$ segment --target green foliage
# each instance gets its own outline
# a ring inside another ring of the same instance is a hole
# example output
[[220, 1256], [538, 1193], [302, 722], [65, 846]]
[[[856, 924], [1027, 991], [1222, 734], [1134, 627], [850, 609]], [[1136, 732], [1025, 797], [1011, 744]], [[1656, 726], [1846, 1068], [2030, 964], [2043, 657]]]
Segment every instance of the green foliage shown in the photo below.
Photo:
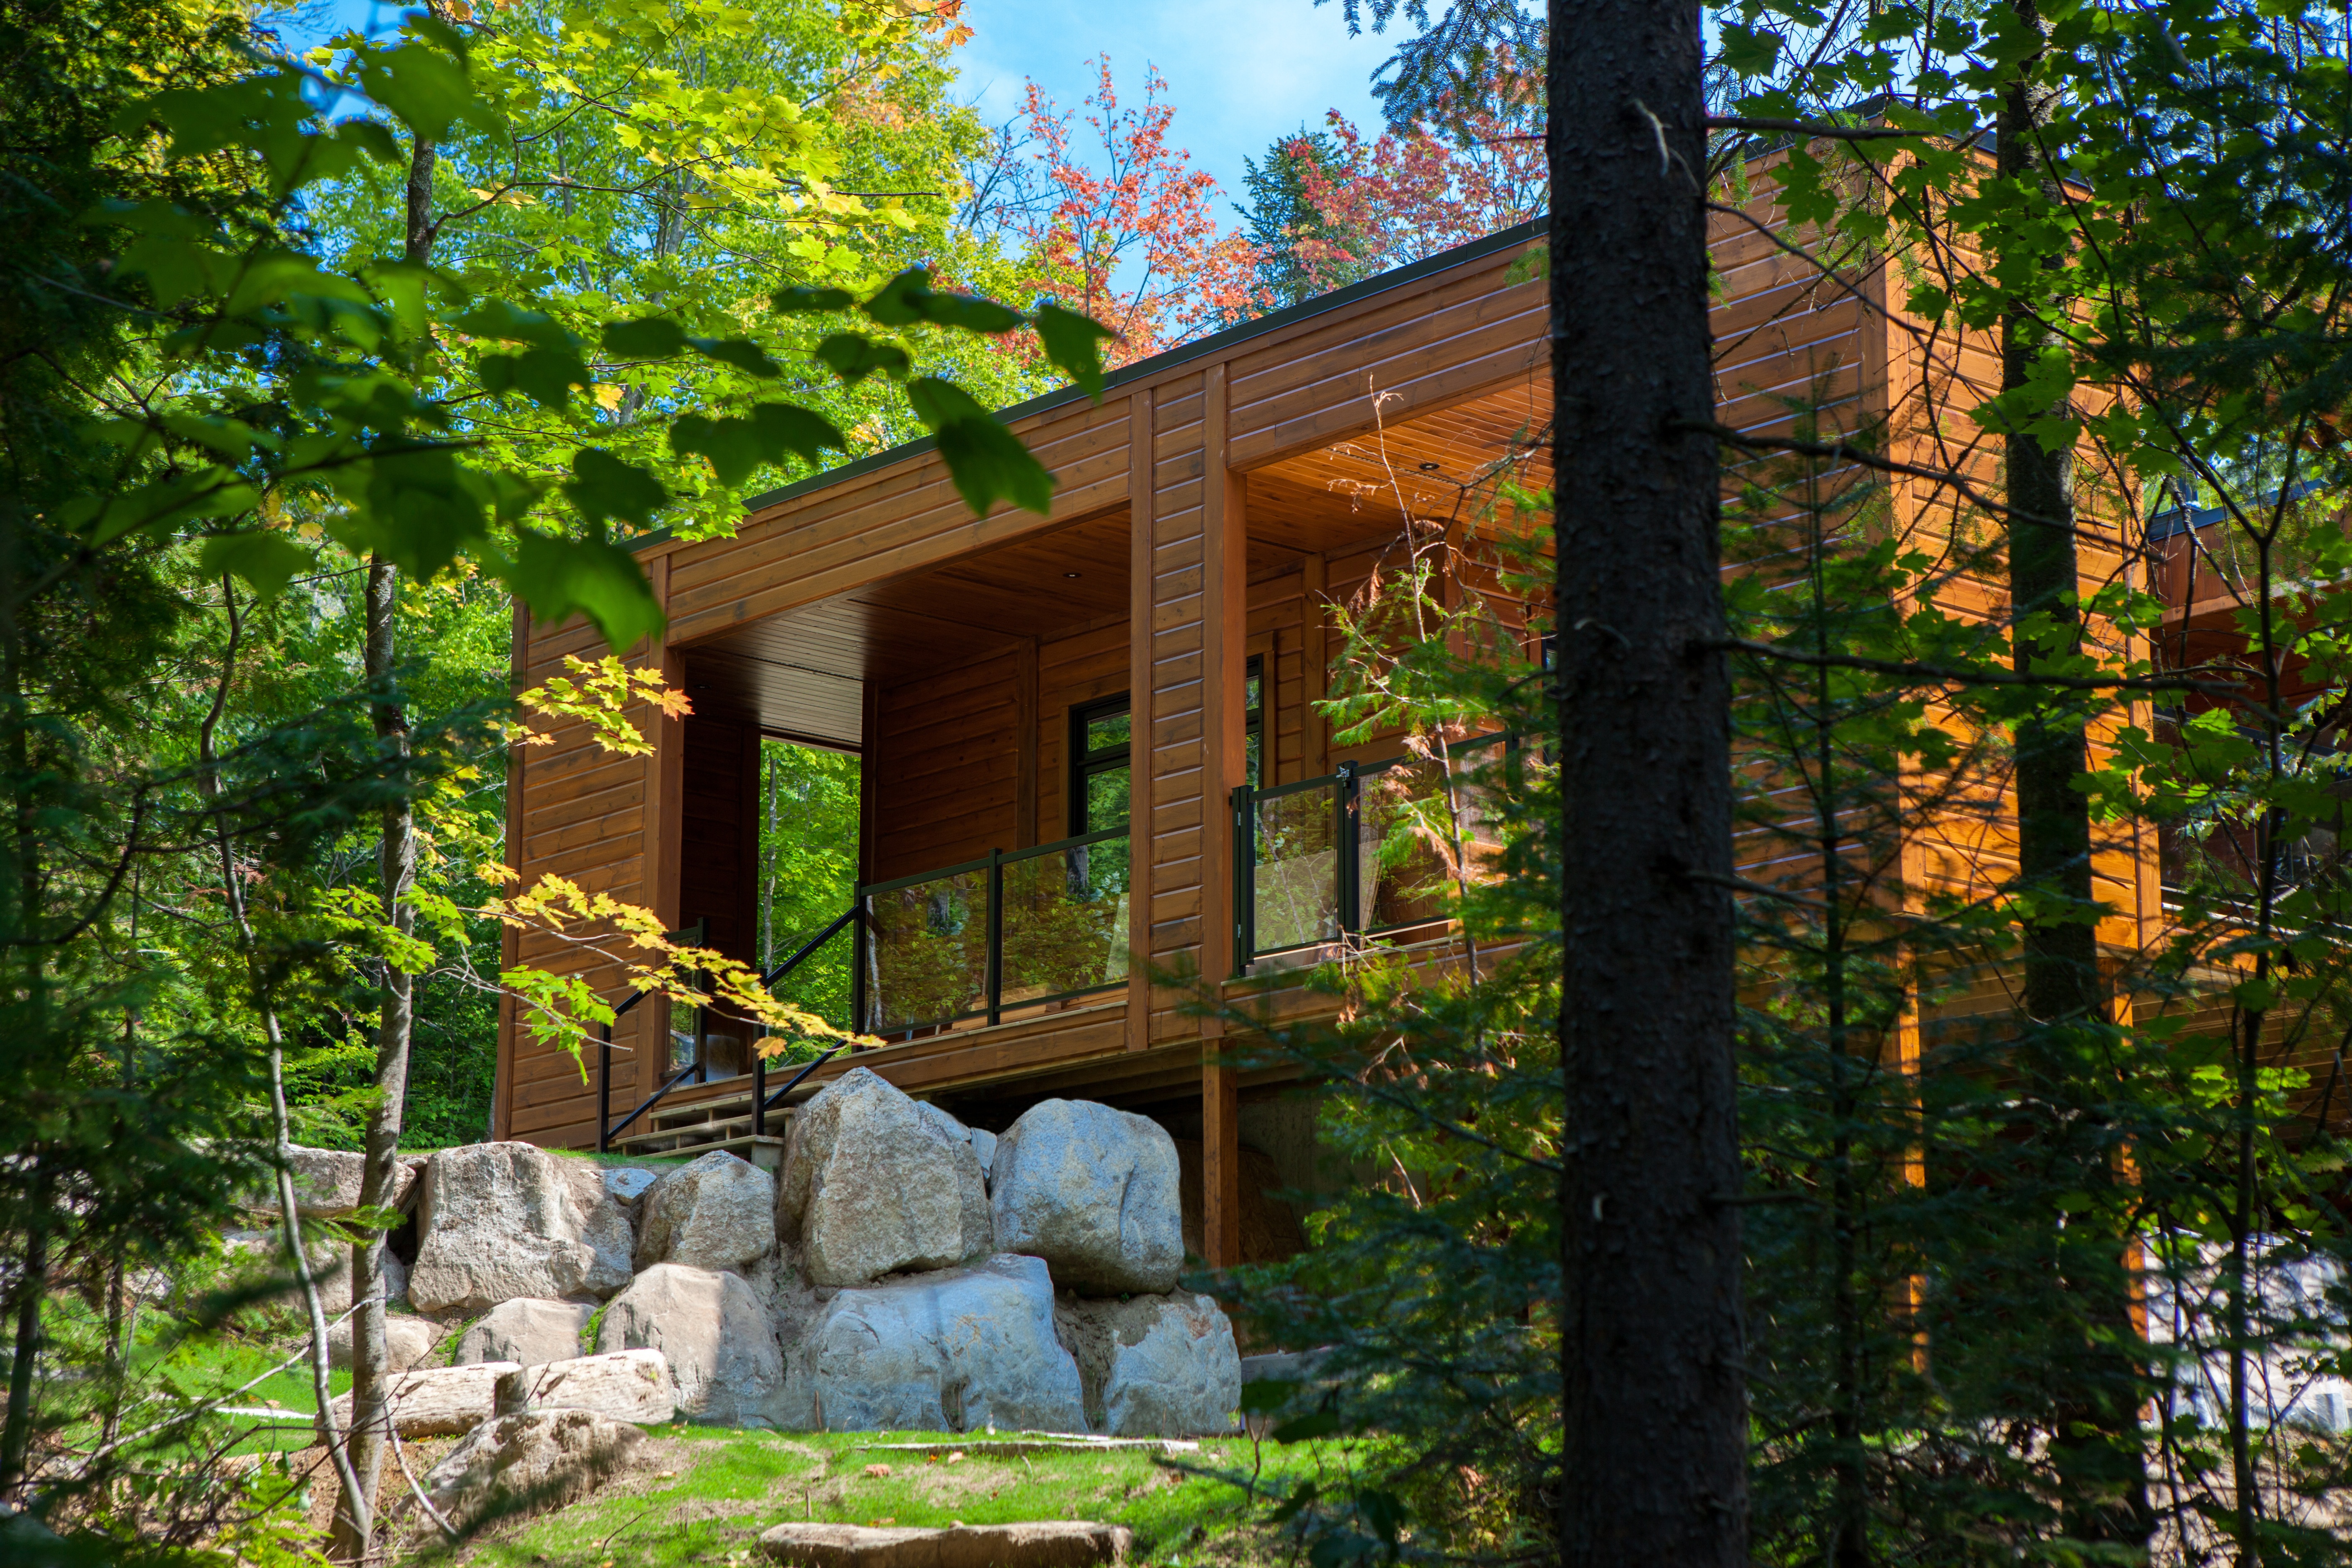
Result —
[[[1325, 1473], [1270, 1488], [1268, 1521], [1318, 1562], [1539, 1558], [1549, 1551], [1558, 1474], [1560, 1094], [1557, 773], [1549, 751], [1558, 729], [1538, 661], [1544, 620], [1526, 613], [1548, 570], [1549, 497], [1523, 493], [1505, 472], [1462, 498], [1471, 524], [1452, 539], [1398, 520], [1377, 595], [1334, 616], [1341, 637], [1328, 711], [1339, 743], [1403, 731], [1399, 747], [1424, 759], [1402, 797], [1383, 802], [1381, 859], [1414, 901], [1461, 921], [1441, 964], [1368, 938], [1313, 973], [1309, 984], [1342, 1002], [1336, 1024], [1290, 1024], [1235, 1005], [1228, 1024], [1249, 1041], [1229, 1051], [1244, 1068], [1282, 1064], [1321, 1102], [1318, 1141], [1354, 1178], [1308, 1217], [1314, 1249], [1286, 1263], [1231, 1269], [1215, 1282], [1262, 1345], [1328, 1348], [1307, 1385], [1245, 1390], [1245, 1403], [1277, 1415], [1276, 1439], [1381, 1433], [1344, 1477]], [[1444, 579], [1487, 584], [1446, 603]], [[1502, 731], [1519, 743], [1464, 744]]]
[[[857, 878], [860, 835], [860, 762], [856, 755], [770, 740], [762, 742], [760, 787], [761, 968], [772, 971], [850, 908]], [[822, 1017], [851, 1025], [851, 937], [844, 931], [776, 985], [776, 994]]]

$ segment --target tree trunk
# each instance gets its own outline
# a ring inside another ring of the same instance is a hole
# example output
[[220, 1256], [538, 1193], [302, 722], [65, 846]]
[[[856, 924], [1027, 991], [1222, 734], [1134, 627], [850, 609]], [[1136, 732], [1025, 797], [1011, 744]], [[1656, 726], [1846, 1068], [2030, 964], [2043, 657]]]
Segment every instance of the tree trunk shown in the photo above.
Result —
[[[352, 1275], [356, 1312], [352, 1327], [352, 1467], [369, 1508], [338, 1514], [331, 1555], [354, 1562], [365, 1558], [372, 1543], [362, 1536], [347, 1535], [345, 1527], [372, 1518], [389, 1428], [389, 1359], [385, 1321], [383, 1230], [371, 1230], [352, 1247]], [[413, 975], [388, 962], [381, 992], [373, 1101], [369, 1117], [360, 1204], [362, 1208], [383, 1208], [395, 1190], [413, 1027]], [[379, 854], [379, 874], [385, 922], [404, 937], [413, 932], [416, 845], [413, 809], [404, 788], [398, 803], [384, 811]], [[396, 661], [397, 567], [377, 555], [369, 563], [364, 605], [364, 675], [373, 691], [387, 693]], [[436, 228], [431, 217], [431, 182], [437, 153], [434, 143], [420, 139], [414, 146], [405, 192], [405, 260], [421, 265], [428, 260]], [[385, 698], [371, 708], [375, 731], [386, 753], [404, 761], [409, 753], [409, 728], [404, 702]]]
[[1746, 1562], [1745, 1436], [1734, 1073], [1728, 686], [1720, 651], [1717, 458], [1711, 440], [1688, 430], [1712, 415], [1699, 10], [1695, 1], [1551, 0], [1547, 131], [1552, 196], [1550, 309], [1558, 531], [1558, 695], [1561, 707], [1563, 1010], [1560, 1024], [1568, 1115], [1562, 1178], [1564, 1436], [1559, 1496], [1562, 1557], [1570, 1564], [1731, 1568]]
[[[2094, 1342], [2061, 1373], [2052, 1451], [2065, 1498], [2067, 1532], [2079, 1540], [2146, 1544], [2153, 1531], [2138, 1409], [2138, 1372], [2126, 1356]], [[2121, 1179], [2094, 1103], [2104, 1097], [2095, 1086], [2075, 1081], [2081, 1070], [2052, 1029], [2105, 1025], [2107, 987], [2099, 970], [2095, 927], [2080, 919], [2028, 920], [2021, 923], [2023, 1005], [2032, 1031], [2046, 1042], [2028, 1047], [2022, 1066], [2043, 1108], [2042, 1135], [2066, 1143], [2085, 1188], [2095, 1190]], [[2003, 432], [2011, 614], [2045, 616], [2054, 634], [2044, 655], [2018, 637], [2012, 665], [2023, 676], [2045, 659], [2067, 660], [2082, 645], [2074, 450], [2013, 427]], [[2074, 786], [2088, 763], [2084, 723], [2071, 705], [2053, 705], [2053, 711], [2020, 719], [2012, 731], [2021, 888], [2078, 914], [2094, 901], [2090, 804]], [[1996, 167], [2002, 179], [2038, 182], [2053, 206], [2063, 204], [2044, 135], [2059, 96], [2044, 68], [2051, 26], [2037, 0], [2011, 0], [2015, 18], [2035, 44], [2003, 96], [1997, 122]], [[2084, 1292], [2081, 1319], [2106, 1346], [2128, 1342], [2135, 1330], [2118, 1259], [2131, 1241], [2126, 1235], [2066, 1237], [2064, 1215], [2047, 1217], [2057, 1247], [2081, 1261], [2059, 1273]], [[2061, 342], [2047, 300], [2020, 297], [2000, 320], [2003, 393], [2023, 389], [2042, 353]]]
[[40, 1341], [40, 1317], [47, 1279], [47, 1234], [36, 1221], [26, 1237], [14, 1295], [15, 1317], [11, 1373], [5, 1425], [0, 1426], [0, 1497], [13, 1496], [26, 1479], [33, 1425], [33, 1384]]

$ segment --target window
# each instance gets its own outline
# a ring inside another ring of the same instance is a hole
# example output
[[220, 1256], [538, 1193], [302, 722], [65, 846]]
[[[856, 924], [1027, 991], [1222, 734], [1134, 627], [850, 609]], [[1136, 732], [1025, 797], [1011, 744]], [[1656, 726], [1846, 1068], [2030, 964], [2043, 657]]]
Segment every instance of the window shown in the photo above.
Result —
[[1070, 837], [1125, 824], [1129, 809], [1129, 753], [1131, 720], [1128, 695], [1071, 710]]
[[[1070, 837], [1125, 825], [1129, 812], [1131, 716], [1129, 695], [1123, 694], [1071, 710]], [[1254, 655], [1247, 662], [1245, 680], [1245, 754], [1248, 783], [1254, 787], [1261, 784], [1265, 719], [1262, 660]]]
[[1252, 788], [1259, 787], [1264, 782], [1262, 763], [1265, 722], [1263, 665], [1260, 656], [1253, 656], [1247, 660], [1245, 680], [1245, 739], [1246, 781]]

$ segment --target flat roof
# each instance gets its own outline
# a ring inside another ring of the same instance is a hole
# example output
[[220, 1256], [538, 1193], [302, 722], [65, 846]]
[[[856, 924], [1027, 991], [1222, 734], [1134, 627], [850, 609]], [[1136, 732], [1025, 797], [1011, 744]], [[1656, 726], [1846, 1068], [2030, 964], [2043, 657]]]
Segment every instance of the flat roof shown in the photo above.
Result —
[[[1519, 246], [1549, 231], [1547, 215], [1185, 343], [1108, 373], [1103, 394], [1252, 339], [1416, 280], [1435, 272]], [[884, 468], [936, 449], [936, 437], [924, 436], [824, 470], [745, 500], [748, 514], [823, 489], [840, 480]], [[1084, 399], [1087, 395], [1075, 385], [1065, 385], [996, 412], [998, 419], [1009, 423]], [[631, 550], [643, 550], [675, 537], [666, 527], [628, 541]]]

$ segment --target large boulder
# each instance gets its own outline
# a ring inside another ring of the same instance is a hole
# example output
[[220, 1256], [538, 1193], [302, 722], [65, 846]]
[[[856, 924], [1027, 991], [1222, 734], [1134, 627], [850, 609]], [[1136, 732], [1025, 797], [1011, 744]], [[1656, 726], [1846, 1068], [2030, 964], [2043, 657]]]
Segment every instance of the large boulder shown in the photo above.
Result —
[[[225, 1236], [223, 1244], [232, 1279], [257, 1282], [272, 1276], [290, 1279], [293, 1273], [290, 1258], [284, 1248], [281, 1232], [274, 1226], [266, 1230], [233, 1231]], [[347, 1244], [318, 1237], [307, 1245], [311, 1272], [324, 1314], [330, 1321], [348, 1311], [352, 1305], [351, 1248]], [[381, 1254], [386, 1301], [406, 1300], [410, 1270], [389, 1248]], [[299, 1285], [292, 1285], [273, 1302], [302, 1313], [305, 1306]]]
[[[442, 1341], [445, 1331], [429, 1320], [403, 1314], [387, 1314], [385, 1320], [386, 1350], [389, 1371], [404, 1372], [426, 1363]], [[330, 1364], [340, 1369], [352, 1366], [355, 1321], [347, 1319], [329, 1326]]]
[[1028, 1110], [998, 1142], [989, 1184], [995, 1241], [1000, 1249], [1043, 1258], [1059, 1284], [1084, 1294], [1163, 1293], [1174, 1289], [1183, 1263], [1178, 1156], [1168, 1132], [1149, 1119], [1092, 1102], [1046, 1100]]
[[583, 1409], [549, 1409], [503, 1416], [482, 1423], [426, 1474], [424, 1485], [436, 1510], [456, 1528], [467, 1533], [503, 1517], [538, 1512], [583, 1500], [605, 1480], [635, 1463], [644, 1435], [637, 1428]]
[[887, 1080], [860, 1067], [819, 1091], [793, 1119], [777, 1202], [777, 1231], [783, 1240], [800, 1247], [807, 1278], [817, 1286], [856, 1286], [893, 1272], [944, 1268], [988, 1254], [992, 1247], [985, 1182], [969, 1141], [960, 1141]]
[[761, 1551], [771, 1560], [800, 1568], [1114, 1568], [1126, 1561], [1133, 1542], [1129, 1527], [1071, 1520], [974, 1526], [958, 1523], [950, 1528], [873, 1527], [835, 1523], [788, 1522], [772, 1527], [760, 1537]]
[[1118, 1300], [1090, 1300], [1064, 1296], [1056, 1300], [1056, 1330], [1080, 1368], [1088, 1429], [1116, 1436], [1169, 1436], [1221, 1434], [1231, 1429], [1242, 1391], [1241, 1363], [1230, 1321], [1211, 1298], [1180, 1293]]
[[[467, 1366], [414, 1369], [393, 1379], [390, 1389], [394, 1426], [403, 1438], [457, 1435], [467, 1432], [494, 1415], [497, 1383], [503, 1374], [519, 1369], [511, 1363], [490, 1363]], [[338, 1430], [349, 1429], [352, 1397], [347, 1393], [337, 1396], [332, 1404]]]
[[704, 1154], [690, 1164], [664, 1173], [643, 1195], [637, 1206], [635, 1265], [639, 1271], [666, 1261], [710, 1271], [739, 1270], [771, 1253], [775, 1245], [775, 1182], [767, 1173], [731, 1153], [721, 1151]]
[[[302, 1218], [343, 1218], [358, 1211], [366, 1159], [362, 1152], [309, 1148], [298, 1145], [291, 1148], [290, 1172], [295, 1188], [297, 1213]], [[394, 1164], [394, 1187], [383, 1206], [397, 1209], [406, 1206], [419, 1175], [421, 1162], [402, 1159]], [[278, 1190], [273, 1175], [247, 1201], [247, 1206], [258, 1211], [274, 1213], [279, 1209]]]
[[519, 1298], [500, 1303], [466, 1329], [459, 1340], [453, 1361], [457, 1365], [498, 1361], [530, 1365], [572, 1359], [582, 1354], [582, 1338], [595, 1310], [588, 1304], [538, 1298]]
[[1045, 1265], [1034, 1258], [998, 1256], [977, 1267], [941, 1271], [840, 1291], [822, 1307], [794, 1350], [781, 1410], [784, 1425], [802, 1429], [968, 1431], [992, 1425], [1003, 1429], [1081, 1430], [1085, 1413], [1077, 1365], [1055, 1337], [1053, 1285]]
[[421, 1202], [418, 1254], [409, 1280], [409, 1300], [421, 1312], [478, 1311], [517, 1297], [601, 1300], [629, 1281], [632, 1242], [629, 1222], [592, 1162], [562, 1158], [527, 1143], [510, 1142], [460, 1147], [435, 1154], [427, 1168]]
[[638, 1167], [604, 1168], [603, 1178], [607, 1193], [625, 1208], [634, 1216], [637, 1202], [659, 1179], [659, 1172]]
[[968, 1126], [944, 1110], [929, 1101], [919, 1102], [919, 1110], [950, 1137], [971, 1146], [984, 1177], [992, 1161], [997, 1141], [995, 1134], [985, 1130]]
[[496, 1410], [499, 1415], [551, 1407], [587, 1409], [612, 1419], [644, 1425], [666, 1424], [674, 1417], [676, 1402], [663, 1352], [650, 1349], [636, 1349], [525, 1366], [500, 1378], [496, 1390]]
[[784, 1380], [782, 1352], [760, 1296], [740, 1277], [666, 1263], [646, 1269], [604, 1310], [596, 1348], [603, 1353], [639, 1348], [660, 1351], [665, 1358], [678, 1415], [708, 1425], [769, 1425], [771, 1407]]

